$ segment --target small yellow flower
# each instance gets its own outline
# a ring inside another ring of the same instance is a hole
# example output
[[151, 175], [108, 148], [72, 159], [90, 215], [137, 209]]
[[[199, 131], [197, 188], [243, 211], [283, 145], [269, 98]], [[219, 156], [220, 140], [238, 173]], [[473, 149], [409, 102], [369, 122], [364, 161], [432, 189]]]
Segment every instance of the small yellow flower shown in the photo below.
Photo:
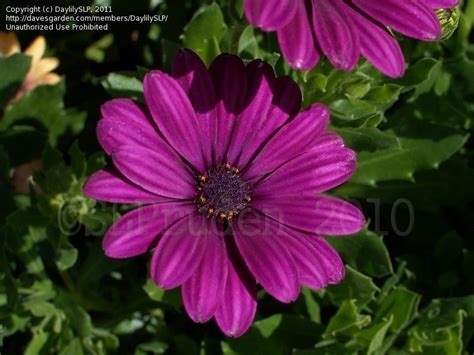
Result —
[[[59, 60], [54, 57], [43, 57], [46, 49], [46, 41], [43, 36], [39, 36], [25, 49], [23, 53], [31, 57], [31, 66], [15, 99], [17, 99], [23, 94], [28, 91], [30, 91], [40, 85], [54, 85], [60, 81], [60, 76], [52, 71], [59, 66]], [[15, 33], [10, 33], [0, 32], [0, 56], [10, 56], [16, 53], [21, 53], [21, 48], [18, 39]]]

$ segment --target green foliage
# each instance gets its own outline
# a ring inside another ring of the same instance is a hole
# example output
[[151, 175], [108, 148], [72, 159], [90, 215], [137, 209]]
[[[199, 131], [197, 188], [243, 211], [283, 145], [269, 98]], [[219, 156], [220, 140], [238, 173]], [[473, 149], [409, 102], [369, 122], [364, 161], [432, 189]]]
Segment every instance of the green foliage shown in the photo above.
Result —
[[[169, 14], [168, 23], [113, 25], [108, 33], [45, 33], [49, 52], [61, 60], [62, 81], [56, 85], [42, 85], [15, 98], [30, 67], [30, 58], [20, 54], [0, 59], [0, 352], [7, 354], [262, 354], [329, 355], [352, 354], [398, 355], [403, 354], [469, 354], [474, 348], [474, 246], [473, 242], [474, 158], [472, 143], [474, 108], [474, 46], [472, 42], [474, 19], [474, 0], [465, 0], [459, 9], [459, 28], [451, 34], [456, 17], [444, 17], [444, 41], [423, 43], [399, 37], [408, 65], [405, 77], [393, 81], [379, 73], [364, 59], [351, 73], [334, 69], [323, 57], [317, 67], [304, 73], [291, 70], [281, 55], [275, 35], [251, 27], [243, 17], [243, 1], [143, 1], [103, 0], [94, 2], [122, 13], [148, 12]], [[101, 104], [110, 98], [129, 97], [144, 102], [142, 78], [149, 69], [170, 70], [174, 53], [183, 46], [194, 50], [207, 65], [221, 52], [232, 52], [248, 60], [260, 58], [271, 64], [278, 75], [290, 75], [302, 89], [305, 107], [319, 101], [331, 108], [331, 130], [338, 133], [357, 154], [358, 169], [349, 182], [329, 192], [359, 205], [368, 219], [365, 229], [352, 236], [325, 239], [339, 252], [347, 268], [344, 281], [321, 290], [302, 288], [299, 300], [285, 306], [260, 290], [256, 320], [246, 334], [237, 339], [224, 337], [213, 322], [195, 325], [184, 312], [180, 290], [165, 291], [156, 286], [148, 276], [149, 255], [123, 260], [114, 260], [105, 256], [100, 245], [106, 229], [130, 207], [99, 203], [84, 196], [81, 188], [89, 175], [106, 165], [106, 158], [99, 148], [94, 134]], [[41, 159], [42, 169], [33, 172], [29, 180], [30, 193], [17, 191], [11, 182], [19, 166]], [[22, 44], [28, 42], [30, 35], [19, 33]], [[21, 0], [12, 0], [12, 5], [22, 5]]]

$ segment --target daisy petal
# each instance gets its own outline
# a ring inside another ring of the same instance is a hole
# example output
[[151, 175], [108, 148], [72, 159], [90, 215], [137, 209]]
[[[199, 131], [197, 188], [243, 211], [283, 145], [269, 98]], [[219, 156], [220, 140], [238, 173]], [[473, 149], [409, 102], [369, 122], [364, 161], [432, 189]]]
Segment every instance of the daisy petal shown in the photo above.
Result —
[[228, 264], [223, 231], [213, 231], [209, 236], [203, 258], [199, 266], [194, 273], [182, 286], [182, 291], [183, 303], [188, 314], [195, 322], [202, 323], [206, 322], [211, 319], [223, 298], [223, 294], [226, 282]]
[[370, 16], [381, 23], [404, 35], [417, 39], [424, 40], [436, 40], [441, 34], [441, 27], [438, 19], [435, 13], [426, 5], [422, 1], [416, 0], [386, 0], [382, 1], [364, 0], [353, 0], [353, 3]]
[[317, 138], [326, 127], [329, 120], [329, 113], [326, 107], [320, 104], [316, 104], [302, 112], [293, 120], [281, 128], [277, 133], [266, 145], [251, 164], [248, 170], [244, 172], [244, 177], [249, 180], [270, 172], [294, 157], [304, 152]]
[[244, 5], [244, 9], [249, 22], [255, 27], [259, 27], [267, 31], [271, 31], [279, 29], [283, 27], [291, 20], [295, 13], [297, 7], [294, 0], [245, 0]]
[[228, 259], [228, 272], [222, 301], [216, 311], [215, 316], [216, 321], [219, 327], [227, 336], [238, 337], [245, 333], [251, 325], [255, 315], [257, 306], [256, 295], [257, 292], [255, 280], [247, 269], [234, 248], [227, 247]]
[[124, 177], [118, 172], [109, 168], [108, 169], [100, 170], [89, 177], [83, 188], [83, 192], [87, 197], [101, 201], [116, 203], [134, 204], [139, 203], [151, 203], [163, 201], [164, 198], [142, 189]]
[[281, 232], [279, 228], [278, 223], [264, 217], [247, 215], [237, 223], [232, 225], [234, 237], [239, 251], [247, 266], [256, 279], [268, 293], [282, 302], [287, 303], [293, 301], [297, 298], [299, 291], [298, 276], [296, 266], [292, 257], [288, 252], [280, 239], [285, 237]]
[[247, 67], [248, 82], [247, 95], [247, 102], [244, 110], [239, 116], [234, 126], [232, 138], [227, 155], [228, 161], [233, 165], [241, 168], [245, 166], [248, 160], [259, 145], [258, 136], [258, 132], [264, 129], [273, 98], [272, 87], [275, 79], [273, 69], [267, 64], [259, 60], [254, 60]]
[[159, 152], [163, 149], [169, 150], [170, 149], [150, 124], [144, 124], [137, 120], [132, 120], [128, 117], [115, 117], [117, 118], [100, 119], [96, 128], [96, 134], [99, 142], [106, 153], [110, 154], [115, 150], [124, 145], [137, 146], [143, 146], [153, 150]]
[[352, 175], [356, 168], [356, 158], [355, 154], [352, 150], [345, 148], [341, 148], [335, 149], [331, 147], [327, 149], [320, 149], [316, 147], [283, 165], [275, 171], [262, 182], [256, 185], [253, 190], [254, 196], [273, 194], [277, 191], [281, 194], [294, 194], [302, 192], [321, 192], [329, 190], [348, 180]]
[[215, 148], [216, 161], [222, 163], [229, 144], [236, 116], [241, 113], [244, 108], [247, 89], [247, 75], [245, 67], [240, 58], [234, 55], [228, 54], [222, 54], [215, 59], [211, 64], [209, 70], [212, 77], [218, 101], [216, 109], [217, 113], [217, 122]]
[[357, 29], [346, 14], [347, 5], [339, 1], [317, 0], [313, 0], [313, 26], [316, 34], [317, 42], [332, 64], [337, 68], [345, 70], [352, 70], [357, 64], [360, 52], [359, 38]]
[[298, 269], [299, 278], [301, 285], [315, 289], [320, 289], [325, 287], [330, 284], [337, 284], [343, 279], [345, 271], [341, 258], [323, 238], [315, 236], [308, 236], [293, 230], [286, 231], [290, 237], [285, 240], [285, 245], [293, 256]]
[[459, 1], [460, 0], [423, 0], [424, 3], [428, 6], [434, 9], [445, 9], [452, 8], [458, 5]]
[[380, 71], [391, 78], [397, 78], [403, 76], [405, 69], [405, 60], [401, 49], [397, 41], [385, 29], [380, 27], [351, 9], [350, 8], [347, 12], [351, 17], [355, 24], [361, 29], [360, 34], [361, 51], [362, 55]]
[[213, 147], [216, 131], [216, 113], [214, 109], [217, 100], [212, 79], [205, 65], [199, 57], [192, 51], [185, 49], [178, 52], [173, 63], [173, 76], [189, 98], [198, 118], [203, 137], [203, 141], [209, 144], [203, 144], [207, 167], [212, 163]]
[[192, 276], [200, 264], [205, 251], [209, 233], [209, 227], [208, 223], [201, 215], [193, 214], [178, 221], [165, 232], [156, 249], [153, 254], [150, 267], [151, 276], [154, 282], [159, 286], [165, 289], [171, 289], [181, 285]]
[[104, 119], [116, 119], [118, 118], [142, 124], [146, 126], [150, 126], [154, 128], [145, 108], [140, 104], [130, 99], [118, 98], [119, 99], [114, 99], [107, 102], [101, 106], [101, 114]]
[[144, 83], [144, 95], [152, 116], [161, 132], [165, 138], [175, 150], [196, 167], [201, 172], [205, 172], [205, 160], [203, 156], [202, 145], [202, 138], [198, 121], [191, 103], [183, 90], [175, 80], [165, 73], [158, 71], [153, 71], [145, 76]]
[[297, 8], [297, 12], [288, 24], [284, 27], [279, 29], [277, 33], [279, 44], [283, 55], [287, 62], [295, 69], [306, 71], [314, 67], [319, 60], [320, 55], [316, 48], [315, 41], [312, 29], [310, 25], [304, 1], [302, 0], [293, 0], [296, 4]]
[[125, 258], [139, 255], [150, 249], [160, 233], [168, 226], [172, 225], [179, 219], [192, 213], [195, 209], [192, 204], [178, 203], [160, 203], [138, 208], [126, 214], [116, 221], [108, 230], [102, 242], [102, 246], [107, 256], [114, 258]]
[[365, 222], [364, 217], [358, 208], [347, 202], [342, 200], [326, 196], [318, 195], [319, 196], [297, 194], [299, 195], [270, 195], [260, 196], [252, 202], [253, 207], [275, 220], [288, 226], [317, 235], [331, 235], [335, 236], [352, 234], [360, 231], [363, 227]]
[[120, 172], [137, 185], [156, 194], [173, 198], [190, 198], [194, 197], [195, 193], [194, 183], [192, 178], [192, 174], [180, 160], [180, 158], [169, 148], [163, 143], [162, 149], [158, 152], [139, 146], [121, 146], [113, 152], [112, 157], [113, 162]]

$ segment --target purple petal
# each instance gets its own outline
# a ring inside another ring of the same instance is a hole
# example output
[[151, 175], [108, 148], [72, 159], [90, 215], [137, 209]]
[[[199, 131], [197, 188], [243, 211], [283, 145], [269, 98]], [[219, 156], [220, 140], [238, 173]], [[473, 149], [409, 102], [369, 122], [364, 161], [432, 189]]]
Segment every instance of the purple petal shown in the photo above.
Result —
[[149, 123], [145, 124], [141, 122], [129, 119], [129, 118], [118, 117], [111, 119], [113, 118], [102, 119], [98, 122], [96, 130], [99, 142], [107, 154], [111, 154], [116, 149], [123, 145], [142, 146], [158, 151], [163, 144], [162, 140], [154, 129]]
[[247, 171], [245, 171], [243, 176], [249, 180], [263, 175], [271, 171], [298, 155], [304, 152], [318, 137], [325, 128], [329, 120], [329, 112], [325, 106], [320, 104], [316, 104], [302, 112], [293, 120], [281, 128], [279, 132], [269, 141], [252, 163]]
[[228, 272], [222, 300], [214, 316], [219, 327], [227, 336], [238, 337], [245, 333], [251, 325], [255, 315], [257, 306], [256, 295], [256, 282], [246, 267], [234, 247], [230, 247], [228, 243], [227, 254], [228, 252]]
[[154, 282], [159, 286], [165, 289], [171, 289], [181, 285], [192, 276], [200, 264], [205, 251], [209, 233], [209, 227], [208, 222], [199, 214], [194, 214], [180, 220], [167, 230], [160, 241], [153, 255], [150, 267], [151, 276]]
[[203, 258], [199, 266], [194, 273], [182, 286], [182, 295], [185, 308], [192, 320], [201, 324], [211, 319], [222, 300], [226, 281], [228, 264], [223, 231], [212, 232], [209, 236]]
[[298, 297], [299, 291], [298, 276], [296, 266], [292, 257], [286, 249], [281, 239], [286, 237], [280, 231], [278, 223], [264, 217], [247, 215], [232, 226], [234, 237], [239, 251], [247, 266], [256, 279], [268, 293], [282, 302], [287, 303], [293, 301]]
[[254, 196], [273, 194], [277, 191], [281, 194], [294, 194], [302, 192], [312, 193], [321, 192], [329, 190], [348, 180], [353, 174], [356, 168], [356, 158], [355, 154], [352, 150], [345, 148], [336, 148], [330, 147], [326, 149], [321, 149], [317, 147], [295, 158], [289, 162], [283, 165], [275, 171], [262, 182], [256, 185], [253, 189]]
[[244, 110], [239, 116], [235, 124], [227, 156], [228, 161], [232, 164], [242, 169], [246, 164], [261, 142], [258, 139], [258, 132], [264, 129], [270, 109], [273, 97], [272, 88], [275, 77], [271, 66], [259, 60], [254, 60], [247, 67], [248, 82], [246, 106]]
[[107, 102], [101, 106], [101, 110], [102, 118], [107, 119], [116, 119], [118, 118], [139, 123], [140, 123], [146, 126], [152, 123], [145, 108], [140, 104], [130, 99], [118, 98], [119, 99], [114, 99]]
[[316, 47], [313, 31], [309, 22], [309, 17], [303, 0], [293, 0], [297, 6], [297, 11], [289, 23], [284, 27], [279, 29], [277, 34], [280, 47], [283, 55], [286, 60], [293, 68], [304, 71], [311, 69], [319, 62], [320, 55]]
[[215, 147], [216, 162], [223, 162], [223, 160], [229, 144], [236, 116], [241, 113], [245, 105], [245, 101], [247, 89], [247, 75], [245, 67], [241, 59], [235, 55], [227, 54], [222, 54], [215, 59], [211, 64], [209, 70], [213, 80], [218, 102], [216, 110], [217, 112], [217, 123]]
[[[302, 98], [301, 91], [296, 83], [291, 78], [283, 76], [273, 80], [273, 99], [265, 119], [260, 120], [260, 127], [257, 129], [254, 124], [253, 127], [247, 127], [249, 131], [246, 136], [246, 142], [240, 146], [241, 154], [236, 165], [242, 168], [244, 168], [262, 146], [282, 125], [299, 112], [301, 106]], [[240, 150], [236, 144], [236, 151]]]
[[109, 168], [108, 169], [100, 170], [89, 177], [83, 188], [83, 193], [88, 197], [96, 200], [117, 203], [133, 204], [140, 203], [151, 203], [163, 201], [164, 198], [144, 190], [137, 186], [117, 172]]
[[202, 142], [202, 136], [200, 130], [199, 123], [193, 108], [188, 98], [183, 90], [176, 81], [165, 73], [158, 71], [153, 71], [145, 76], [144, 83], [144, 92], [145, 98], [153, 118], [166, 139], [175, 150], [196, 167], [201, 172], [205, 172], [205, 160], [203, 155]]
[[326, 131], [320, 135], [315, 141], [314, 143], [309, 150], [318, 149], [322, 150], [330, 148], [336, 149], [342, 147], [344, 147], [345, 144], [341, 136], [333, 132], [327, 131]]
[[295, 1], [296, 0], [245, 0], [244, 5], [245, 14], [251, 24], [255, 27], [259, 27], [268, 31], [273, 31], [281, 28], [287, 25], [294, 15], [297, 7]]
[[330, 284], [338, 284], [343, 278], [345, 273], [344, 268], [341, 258], [323, 238], [315, 236], [308, 236], [293, 230], [288, 230], [287, 232], [290, 237], [285, 240], [285, 245], [293, 256], [298, 270], [299, 280], [301, 285], [315, 289], [320, 289], [325, 287]]
[[385, 29], [380, 27], [350, 8], [347, 12], [351, 17], [354, 22], [360, 29], [361, 54], [379, 70], [386, 75], [392, 78], [395, 78], [403, 76], [405, 69], [405, 63], [402, 51], [398, 43]]
[[204, 153], [206, 160], [207, 168], [212, 164], [213, 147], [216, 131], [216, 115], [215, 108], [217, 100], [212, 79], [205, 65], [199, 57], [194, 52], [185, 49], [178, 52], [173, 63], [173, 76], [189, 98], [197, 116], [203, 137], [203, 141], [208, 143], [203, 145]]
[[419, 0], [386, 0], [382, 1], [364, 0], [353, 0], [353, 3], [370, 16], [384, 25], [390, 27], [394, 30], [412, 38], [423, 40], [436, 40], [441, 34], [441, 27], [438, 19], [436, 15], [429, 7]]
[[281, 76], [275, 79], [273, 87], [273, 97], [272, 104], [266, 123], [268, 132], [273, 132], [275, 129], [280, 127], [283, 122], [299, 113], [302, 102], [302, 94], [298, 85], [288, 76]]
[[445, 9], [452, 8], [458, 5], [459, 1], [457, 0], [422, 0], [426, 5], [434, 9]]
[[364, 217], [358, 208], [347, 202], [342, 200], [326, 196], [318, 195], [319, 196], [297, 194], [297, 195], [279, 195], [268, 195], [255, 197], [252, 203], [253, 207], [268, 216], [279, 222], [291, 227], [317, 235], [331, 235], [336, 236], [352, 234], [360, 231], [363, 227], [365, 222]]
[[126, 258], [142, 254], [151, 248], [154, 242], [162, 231], [167, 227], [173, 224], [179, 219], [192, 213], [195, 209], [194, 204], [176, 203], [160, 203], [138, 208], [129, 212], [116, 221], [108, 230], [102, 242], [102, 246], [107, 256], [114, 258]]
[[313, 0], [313, 25], [316, 35], [317, 41], [324, 53], [335, 67], [345, 70], [352, 70], [357, 64], [360, 52], [360, 48], [358, 31], [346, 13], [347, 5], [340, 1], [324, 0]]
[[147, 148], [135, 146], [122, 146], [112, 154], [112, 158], [115, 165], [123, 175], [139, 186], [156, 194], [168, 197], [184, 199], [194, 197], [196, 191], [194, 185], [192, 174], [177, 155], [169, 148], [164, 143], [161, 151], [157, 152]]

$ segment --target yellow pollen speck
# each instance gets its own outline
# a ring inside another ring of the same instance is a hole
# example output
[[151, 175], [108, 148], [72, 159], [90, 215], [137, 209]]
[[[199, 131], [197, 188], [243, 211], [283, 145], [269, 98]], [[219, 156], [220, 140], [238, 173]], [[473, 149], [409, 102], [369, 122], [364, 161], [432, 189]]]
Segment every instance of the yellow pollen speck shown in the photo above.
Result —
[[208, 208], [208, 213], [209, 215], [213, 215], [214, 211], [214, 208], [210, 207], [212, 208]]
[[202, 175], [200, 176], [199, 176], [198, 180], [200, 181], [198, 182], [205, 183], [207, 182], [207, 176], [203, 175]]

